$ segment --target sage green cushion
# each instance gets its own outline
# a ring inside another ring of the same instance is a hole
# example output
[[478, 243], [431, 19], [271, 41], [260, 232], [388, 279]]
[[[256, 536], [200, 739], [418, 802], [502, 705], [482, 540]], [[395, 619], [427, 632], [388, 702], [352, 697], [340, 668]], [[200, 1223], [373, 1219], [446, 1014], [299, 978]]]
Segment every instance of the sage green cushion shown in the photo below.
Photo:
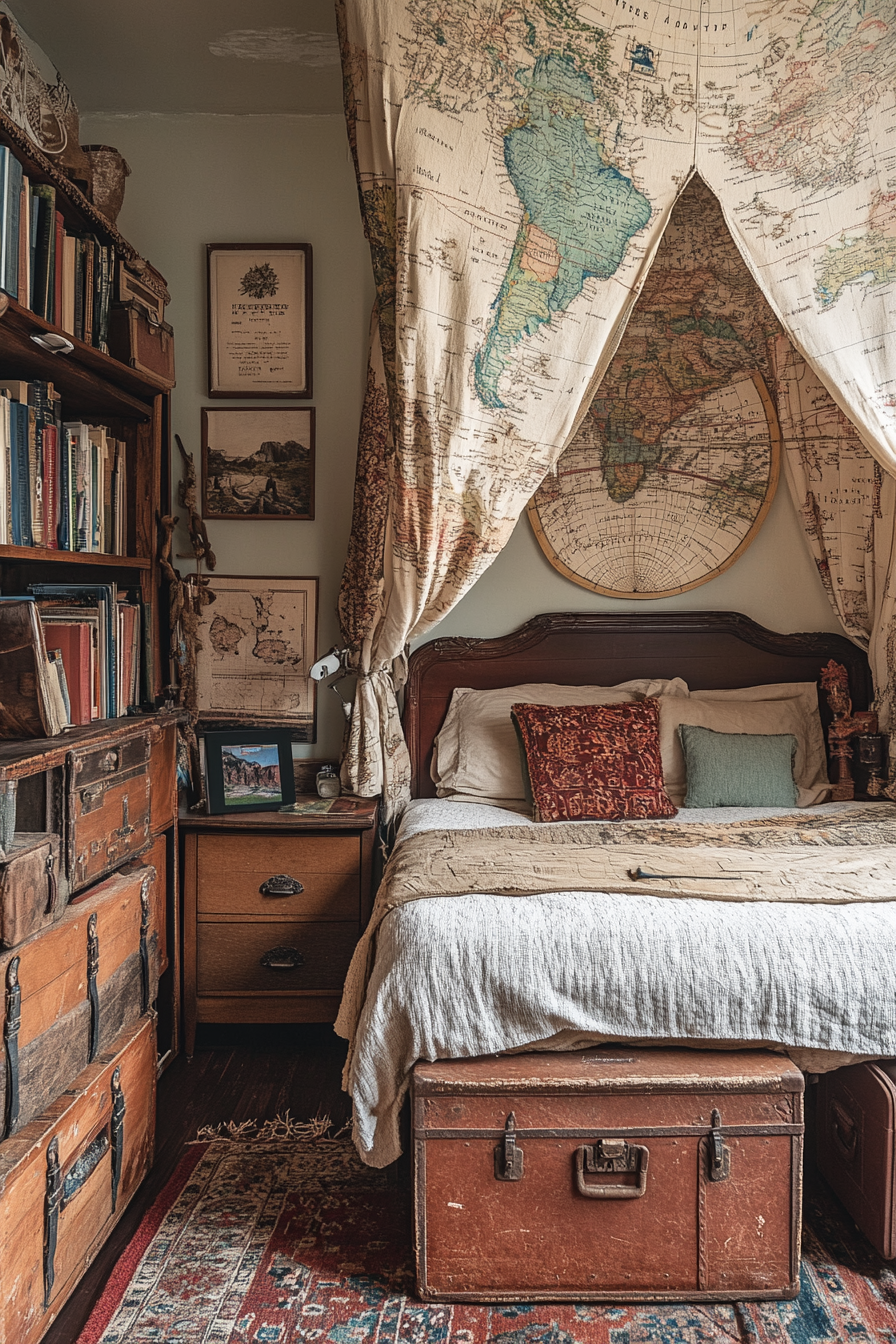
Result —
[[795, 807], [797, 803], [797, 787], [794, 780], [793, 767], [797, 749], [797, 738], [791, 733], [765, 735], [741, 733], [724, 733], [694, 725], [680, 724], [678, 731], [686, 766], [687, 790], [684, 805], [688, 808], [731, 807]]

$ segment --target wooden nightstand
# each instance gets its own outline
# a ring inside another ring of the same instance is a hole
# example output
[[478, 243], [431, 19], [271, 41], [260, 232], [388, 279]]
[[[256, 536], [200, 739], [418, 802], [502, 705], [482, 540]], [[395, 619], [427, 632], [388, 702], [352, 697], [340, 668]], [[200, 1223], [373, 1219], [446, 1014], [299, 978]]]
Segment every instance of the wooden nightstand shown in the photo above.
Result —
[[372, 867], [378, 808], [376, 800], [340, 798], [329, 813], [317, 815], [258, 812], [239, 817], [182, 813], [179, 824], [184, 837], [184, 1002], [186, 1054], [193, 1054], [197, 1022], [333, 1022], [338, 1008], [344, 979], [355, 945], [370, 913]]

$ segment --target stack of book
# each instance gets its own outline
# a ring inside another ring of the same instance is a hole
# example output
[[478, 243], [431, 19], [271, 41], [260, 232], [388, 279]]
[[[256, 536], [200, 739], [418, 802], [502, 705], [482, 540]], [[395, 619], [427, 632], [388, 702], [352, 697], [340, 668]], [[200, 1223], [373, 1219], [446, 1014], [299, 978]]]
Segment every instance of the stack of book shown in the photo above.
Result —
[[0, 599], [0, 738], [50, 736], [71, 725], [88, 724], [97, 719], [119, 717], [141, 702], [143, 690], [144, 644], [151, 623], [138, 598], [119, 592], [115, 584], [34, 584], [27, 596]]
[[108, 327], [116, 260], [114, 248], [91, 233], [67, 230], [62, 213], [57, 208], [56, 189], [48, 183], [32, 182], [24, 176], [21, 163], [7, 146], [0, 145], [0, 288], [22, 305], [79, 340], [108, 353]]
[[0, 543], [122, 555], [127, 553], [127, 467], [125, 442], [115, 439], [105, 426], [92, 426], [79, 421], [64, 421], [60, 398], [50, 382], [0, 381]]

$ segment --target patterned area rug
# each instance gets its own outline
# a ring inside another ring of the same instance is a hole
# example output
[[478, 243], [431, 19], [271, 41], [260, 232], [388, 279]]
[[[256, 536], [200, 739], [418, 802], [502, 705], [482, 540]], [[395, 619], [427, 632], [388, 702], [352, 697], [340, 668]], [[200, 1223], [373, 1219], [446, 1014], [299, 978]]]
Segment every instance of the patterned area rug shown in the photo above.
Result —
[[360, 1164], [348, 1139], [262, 1143], [235, 1139], [194, 1145], [146, 1218], [79, 1339], [79, 1344], [287, 1344], [315, 1340], [327, 1344], [626, 1344], [705, 1344], [710, 1341], [742, 1341], [746, 1344], [896, 1344], [896, 1264], [884, 1264], [824, 1195], [808, 1201], [801, 1296], [794, 1302], [725, 1305], [599, 1306], [576, 1305], [432, 1306], [414, 1299], [409, 1196], [392, 1171], [376, 1172]]

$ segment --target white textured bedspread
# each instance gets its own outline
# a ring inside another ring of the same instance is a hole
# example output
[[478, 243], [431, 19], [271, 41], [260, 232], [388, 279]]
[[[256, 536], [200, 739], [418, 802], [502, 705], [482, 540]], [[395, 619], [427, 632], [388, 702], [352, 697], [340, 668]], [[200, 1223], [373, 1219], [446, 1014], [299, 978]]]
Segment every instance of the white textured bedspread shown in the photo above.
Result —
[[[373, 970], [355, 1037], [346, 1082], [354, 1101], [356, 1146], [365, 1162], [382, 1167], [399, 1156], [398, 1116], [411, 1069], [417, 1060], [472, 1056], [546, 1044], [551, 1048], [572, 1048], [583, 1039], [783, 1046], [801, 1066], [822, 1070], [858, 1057], [896, 1055], [896, 904], [801, 905], [668, 899], [647, 895], [560, 892], [521, 899], [486, 895], [436, 897], [393, 909], [379, 926]], [[524, 817], [480, 805], [426, 800], [411, 804], [404, 816], [399, 838], [422, 830], [534, 824]], [[681, 823], [753, 820], [780, 815], [779, 810], [681, 811]], [[847, 803], [811, 810], [835, 820], [851, 808]]]

